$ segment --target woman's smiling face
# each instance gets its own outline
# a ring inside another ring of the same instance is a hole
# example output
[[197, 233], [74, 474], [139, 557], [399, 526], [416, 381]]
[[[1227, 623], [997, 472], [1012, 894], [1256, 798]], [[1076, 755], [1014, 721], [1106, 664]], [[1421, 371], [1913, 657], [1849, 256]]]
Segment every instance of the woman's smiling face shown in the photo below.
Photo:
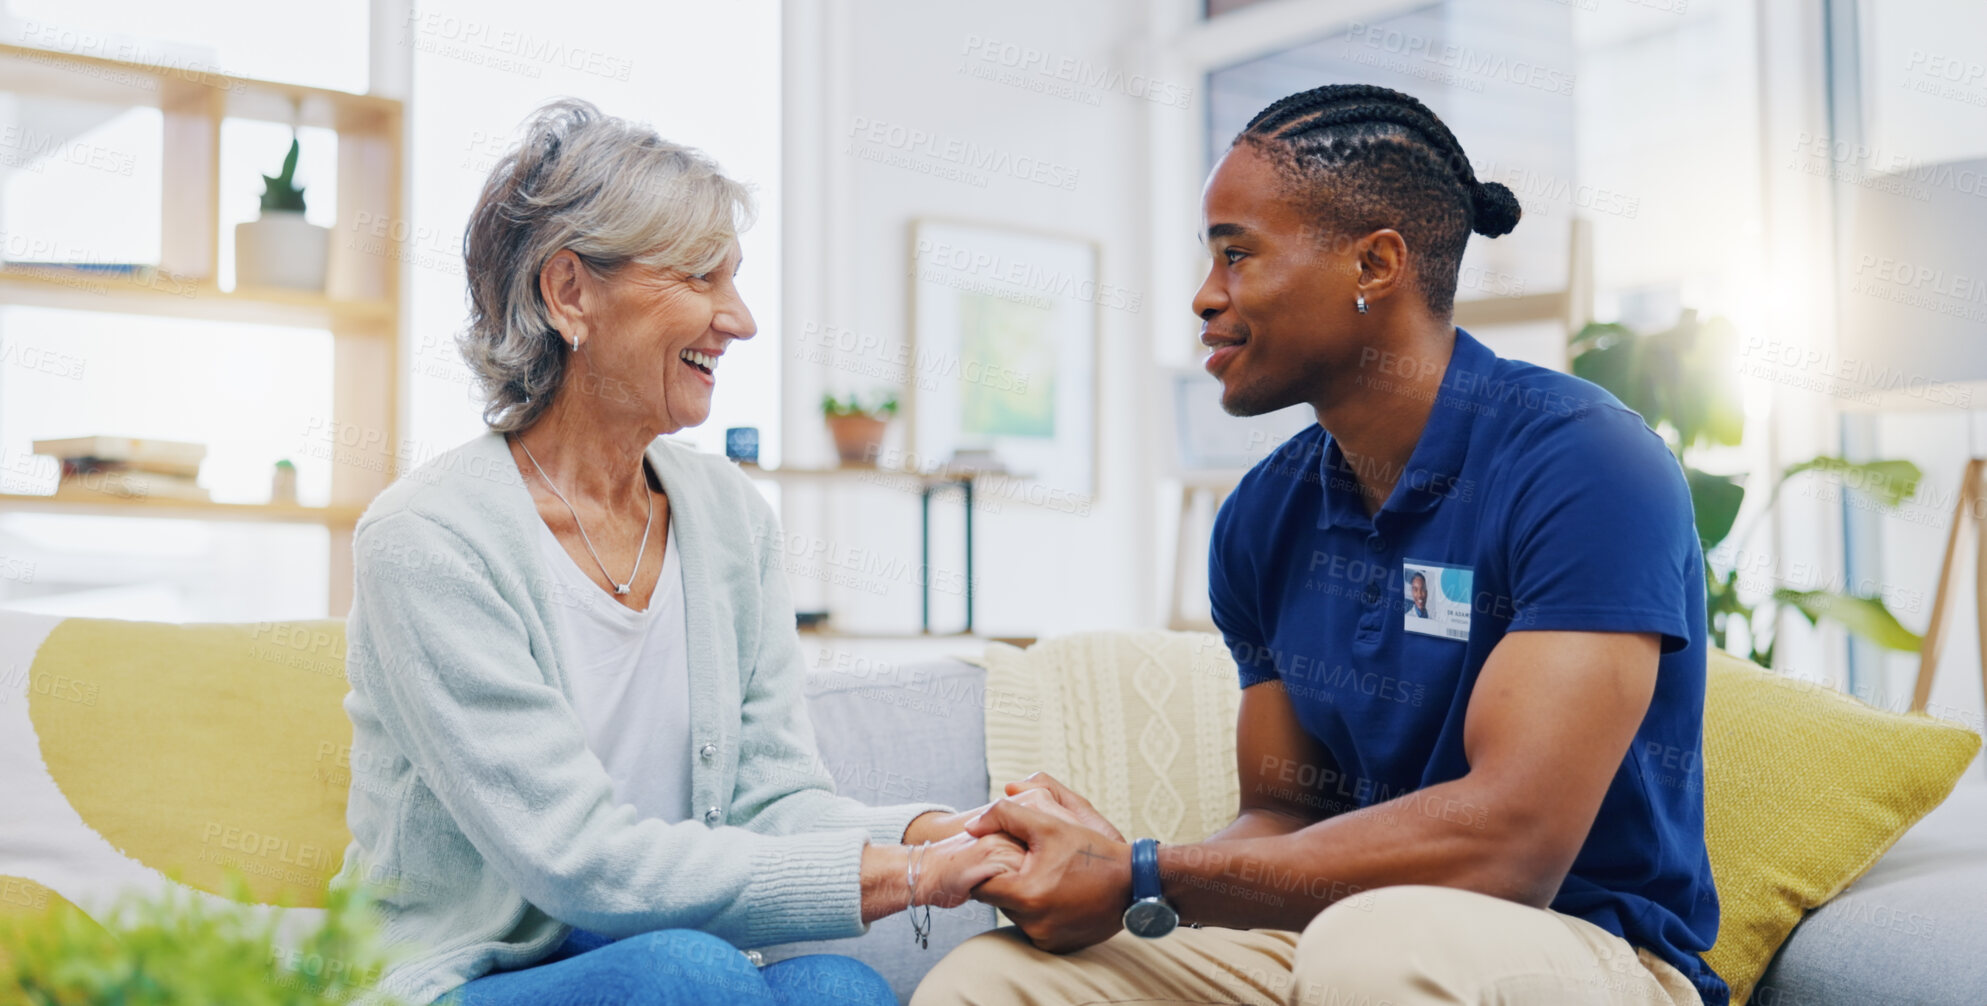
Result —
[[735, 239], [718, 266], [699, 274], [633, 262], [589, 285], [599, 294], [579, 351], [588, 364], [571, 390], [600, 398], [599, 405], [643, 411], [652, 423], [666, 433], [701, 424], [709, 417], [720, 359], [734, 340], [749, 339], [756, 333], [756, 325], [734, 282], [742, 254]]

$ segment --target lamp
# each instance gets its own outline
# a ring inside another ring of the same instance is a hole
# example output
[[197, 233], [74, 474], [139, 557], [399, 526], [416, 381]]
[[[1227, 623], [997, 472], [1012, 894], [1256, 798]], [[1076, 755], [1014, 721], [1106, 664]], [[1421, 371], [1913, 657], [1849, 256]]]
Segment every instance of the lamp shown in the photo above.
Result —
[[[1987, 223], [1987, 158], [1908, 167], [1893, 173], [1858, 177], [1849, 219], [1850, 248], [1841, 261], [1841, 356], [1826, 363], [1834, 388], [1853, 408], [1880, 411], [1942, 409], [1969, 412], [1987, 391]], [[1987, 687], [1987, 484], [1987, 459], [1976, 454], [1964, 465], [1914, 690], [1913, 711], [1926, 710], [1956, 586], [1962, 525], [1973, 524], [1976, 534], [1976, 627], [1982, 642], [1983, 687]]]

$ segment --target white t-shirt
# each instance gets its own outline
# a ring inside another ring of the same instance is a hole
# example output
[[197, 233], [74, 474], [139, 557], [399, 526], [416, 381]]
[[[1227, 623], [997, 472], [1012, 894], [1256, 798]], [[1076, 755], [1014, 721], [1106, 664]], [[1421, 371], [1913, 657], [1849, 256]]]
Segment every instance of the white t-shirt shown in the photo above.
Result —
[[641, 815], [676, 823], [690, 816], [691, 743], [684, 588], [672, 520], [666, 530], [662, 570], [647, 608], [639, 612], [624, 606], [582, 572], [543, 520], [538, 523], [541, 545], [554, 576], [567, 583], [560, 596], [585, 602], [555, 604], [562, 654], [588, 748], [601, 760], [612, 780], [616, 801], [633, 805]]

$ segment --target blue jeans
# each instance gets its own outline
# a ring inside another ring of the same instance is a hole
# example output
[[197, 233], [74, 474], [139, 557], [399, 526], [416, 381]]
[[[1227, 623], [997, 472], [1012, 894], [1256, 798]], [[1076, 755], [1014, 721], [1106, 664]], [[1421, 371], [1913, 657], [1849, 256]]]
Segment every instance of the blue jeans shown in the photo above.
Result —
[[437, 1006], [713, 1006], [736, 1003], [765, 1006], [896, 1006], [894, 993], [878, 973], [856, 959], [828, 954], [797, 957], [759, 968], [725, 940], [699, 931], [678, 929], [649, 932], [617, 941], [578, 929], [548, 958], [530, 968], [494, 973], [472, 981], [436, 1001]]

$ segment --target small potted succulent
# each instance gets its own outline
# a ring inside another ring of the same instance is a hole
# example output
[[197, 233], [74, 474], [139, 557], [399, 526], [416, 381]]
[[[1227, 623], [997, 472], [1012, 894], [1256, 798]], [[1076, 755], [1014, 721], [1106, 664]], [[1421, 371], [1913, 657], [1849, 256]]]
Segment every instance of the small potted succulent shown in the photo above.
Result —
[[830, 393], [822, 398], [822, 411], [842, 464], [856, 466], [875, 466], [888, 420], [898, 411], [899, 404], [895, 393], [886, 393], [874, 400], [854, 394], [842, 399]]
[[271, 504], [294, 504], [298, 503], [297, 488], [297, 472], [295, 464], [288, 457], [275, 462], [272, 477]]
[[321, 292], [325, 289], [330, 229], [306, 222], [303, 189], [293, 183], [300, 147], [294, 137], [278, 176], [264, 176], [265, 190], [261, 197], [259, 219], [236, 225], [235, 263], [237, 287], [274, 287]]

